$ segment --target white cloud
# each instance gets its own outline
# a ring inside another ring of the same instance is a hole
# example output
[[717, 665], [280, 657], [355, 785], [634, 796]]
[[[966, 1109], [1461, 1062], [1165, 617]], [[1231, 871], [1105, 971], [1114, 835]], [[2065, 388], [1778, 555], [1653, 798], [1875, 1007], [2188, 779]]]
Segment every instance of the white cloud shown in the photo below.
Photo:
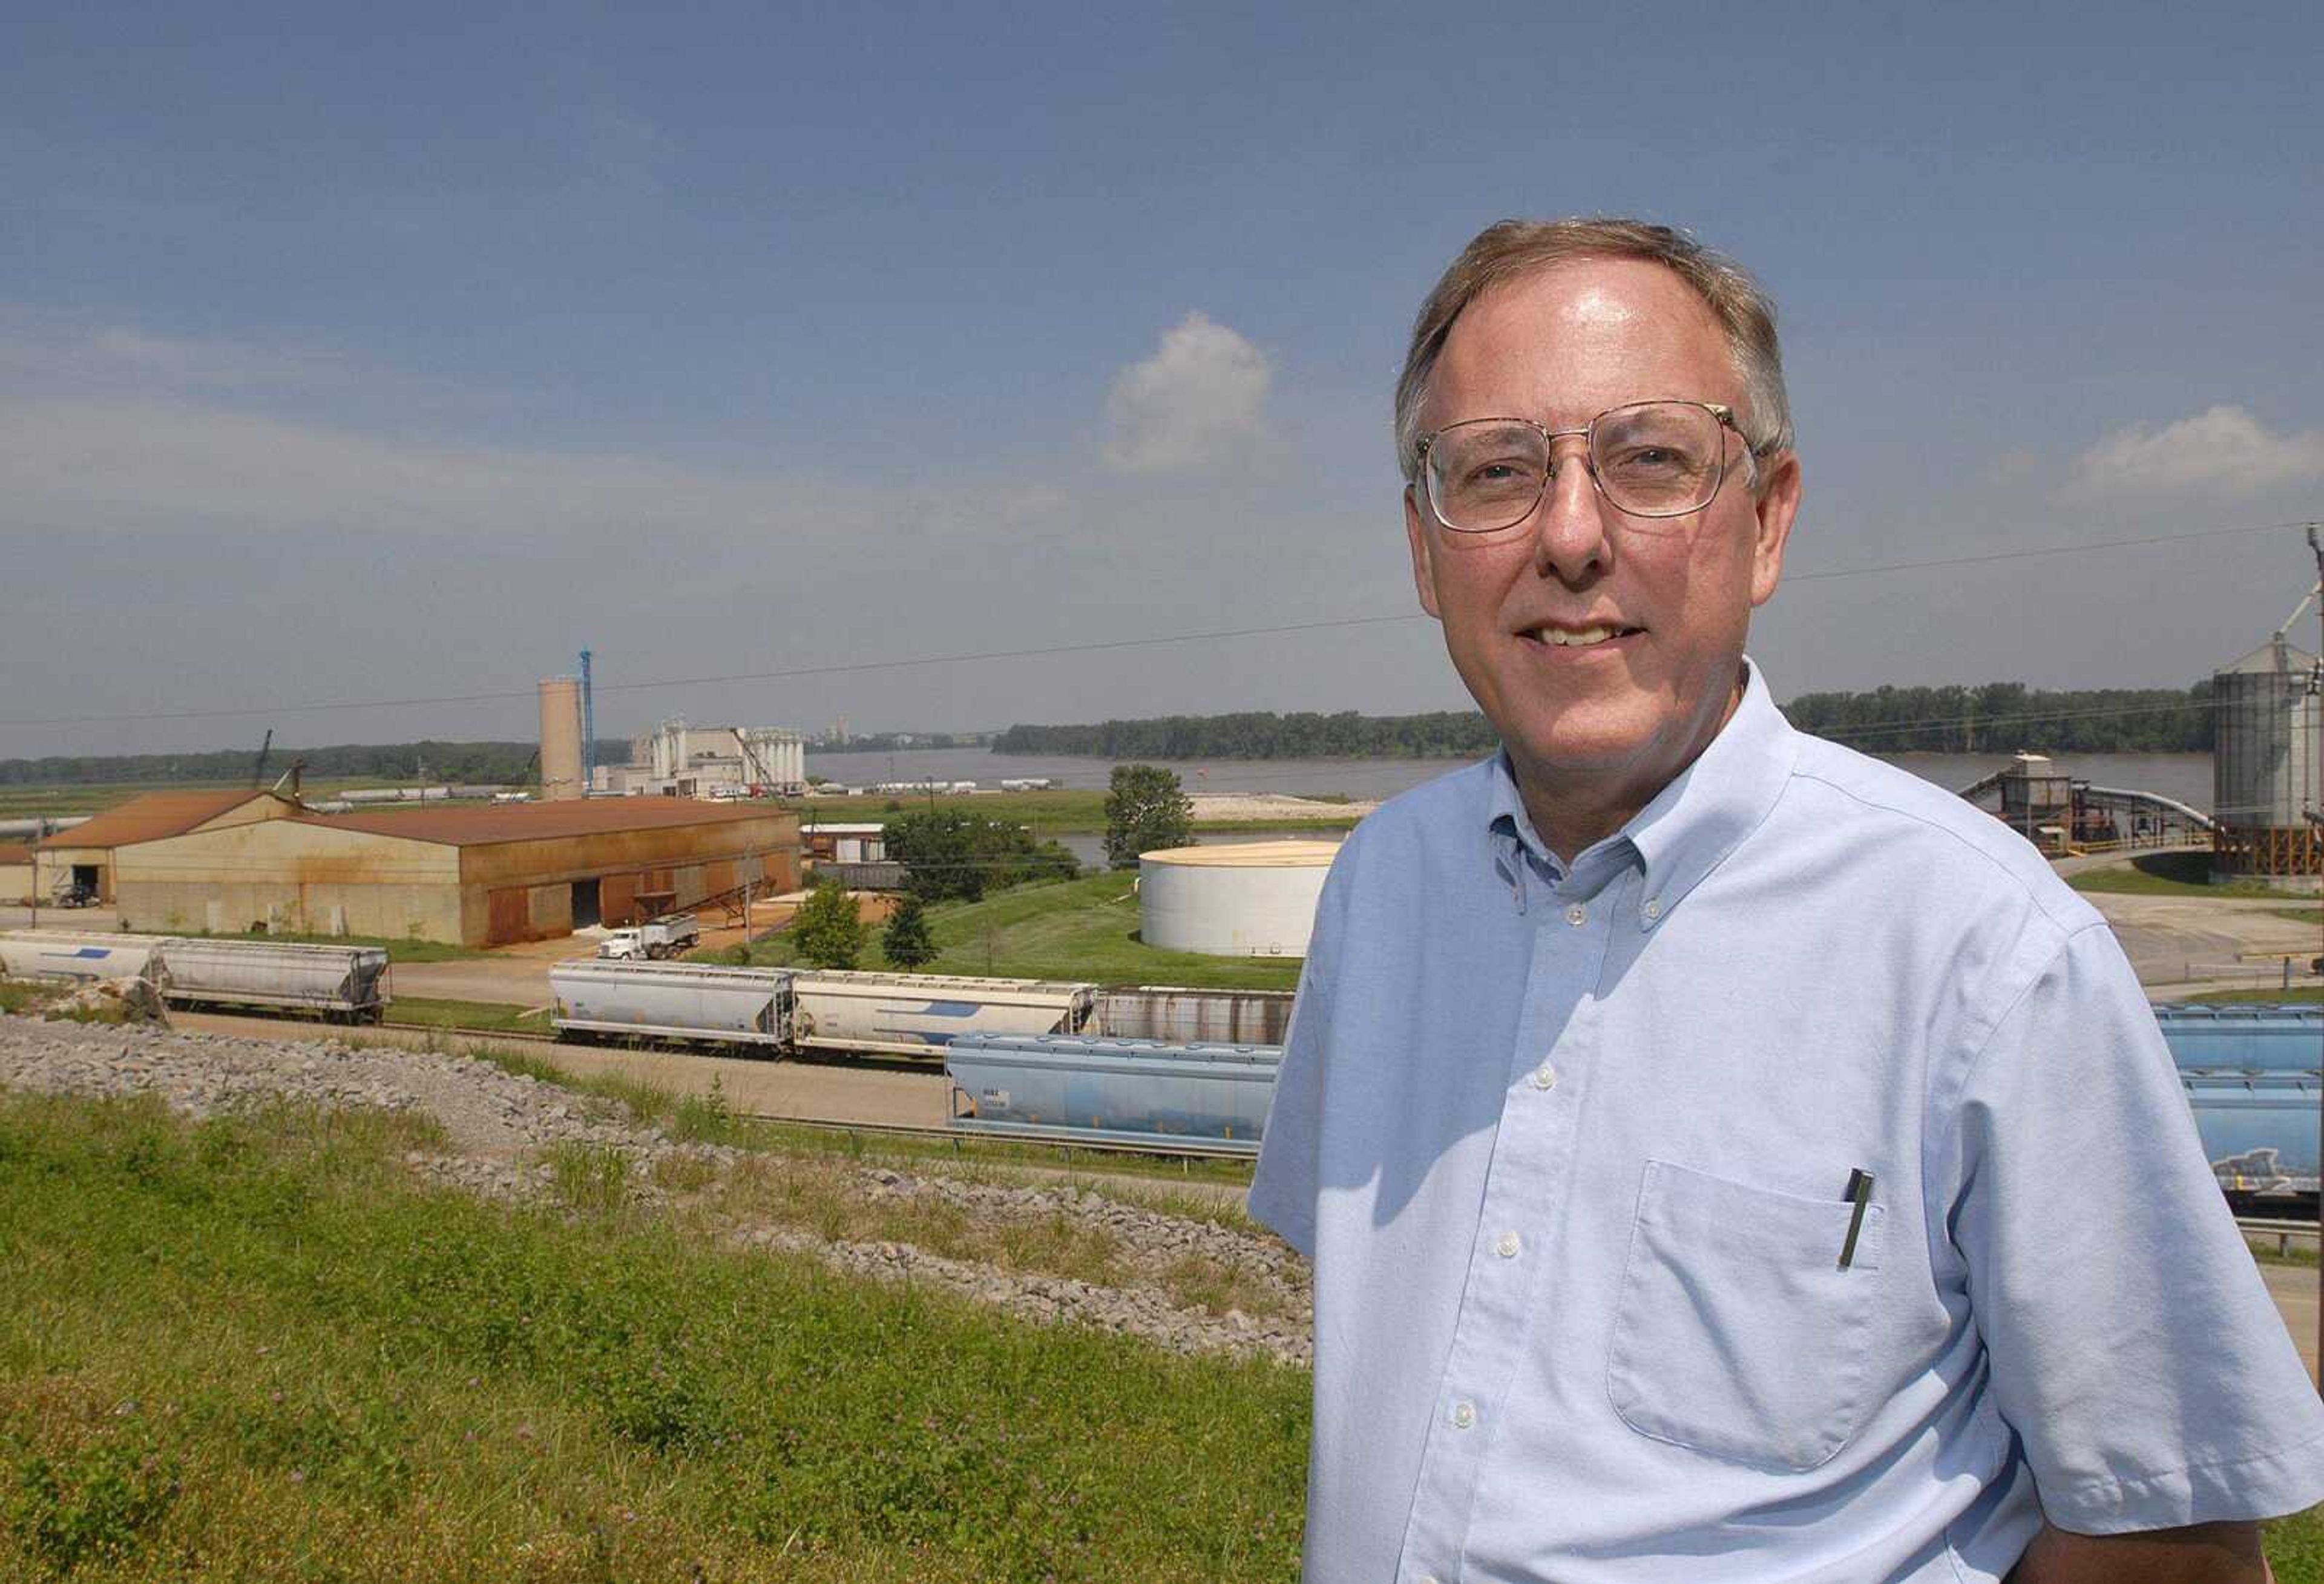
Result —
[[1188, 470], [1219, 462], [1259, 439], [1265, 432], [1265, 408], [1273, 372], [1267, 355], [1234, 330], [1195, 310], [1164, 334], [1153, 356], [1124, 368], [1114, 380], [1106, 402], [1110, 434], [1104, 454], [1111, 465], [1132, 472], [1155, 473]]
[[0, 390], [15, 389], [54, 394], [67, 391], [131, 391], [145, 393], [177, 392], [302, 394], [346, 389], [359, 377], [353, 358], [321, 347], [159, 336], [133, 326], [102, 323], [87, 316], [0, 304]]
[[2324, 478], [2324, 428], [2276, 435], [2243, 406], [2218, 405], [2157, 429], [2137, 423], [2107, 435], [2075, 459], [2066, 493], [2074, 499], [2095, 500], [2143, 496], [2155, 492], [2218, 487], [2238, 494], [2251, 494], [2284, 484]]

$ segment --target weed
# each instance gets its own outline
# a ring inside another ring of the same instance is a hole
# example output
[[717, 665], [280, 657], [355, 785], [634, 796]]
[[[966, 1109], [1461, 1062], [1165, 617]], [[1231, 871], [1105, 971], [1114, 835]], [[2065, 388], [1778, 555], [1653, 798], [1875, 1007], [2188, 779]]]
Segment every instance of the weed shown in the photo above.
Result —
[[618, 1147], [569, 1139], [555, 1145], [547, 1152], [555, 1197], [568, 1210], [584, 1214], [608, 1214], [621, 1209], [628, 1198], [629, 1158]]
[[60, 1572], [69, 1572], [85, 1561], [121, 1561], [132, 1556], [179, 1497], [179, 1466], [140, 1436], [101, 1437], [76, 1451], [57, 1456], [28, 1455], [17, 1461], [5, 1508], [8, 1525], [28, 1540], [32, 1552]]

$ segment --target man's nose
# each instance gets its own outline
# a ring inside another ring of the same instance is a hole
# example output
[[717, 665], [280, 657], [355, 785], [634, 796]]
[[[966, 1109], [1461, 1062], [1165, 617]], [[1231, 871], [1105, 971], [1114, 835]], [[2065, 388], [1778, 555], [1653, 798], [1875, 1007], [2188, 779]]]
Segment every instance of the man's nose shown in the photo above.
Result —
[[1555, 576], [1568, 584], [1576, 584], [1605, 569], [1610, 555], [1605, 514], [1607, 506], [1590, 473], [1586, 443], [1578, 436], [1561, 440], [1554, 453], [1554, 471], [1536, 511], [1534, 550], [1536, 573]]

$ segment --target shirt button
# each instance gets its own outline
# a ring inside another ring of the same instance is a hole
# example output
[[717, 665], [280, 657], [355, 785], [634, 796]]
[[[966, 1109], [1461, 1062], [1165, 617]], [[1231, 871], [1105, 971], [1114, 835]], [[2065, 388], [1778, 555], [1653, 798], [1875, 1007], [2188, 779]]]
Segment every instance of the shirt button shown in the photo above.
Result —
[[1508, 1230], [1500, 1234], [1495, 1244], [1495, 1252], [1503, 1258], [1512, 1258], [1519, 1253], [1522, 1246], [1519, 1234], [1514, 1230]]
[[1531, 1082], [1536, 1089], [1546, 1091], [1554, 1087], [1557, 1081], [1557, 1073], [1553, 1064], [1545, 1061], [1535, 1069], [1531, 1076]]
[[1587, 909], [1582, 904], [1576, 903], [1569, 906], [1565, 911], [1564, 916], [1570, 926], [1580, 926], [1587, 922]]
[[1463, 1400], [1452, 1409], [1452, 1423], [1457, 1429], [1465, 1430], [1472, 1427], [1476, 1421], [1477, 1414], [1473, 1404]]
[[1644, 905], [1642, 911], [1644, 918], [1650, 923], [1661, 917], [1662, 905], [1658, 898], [1649, 898]]

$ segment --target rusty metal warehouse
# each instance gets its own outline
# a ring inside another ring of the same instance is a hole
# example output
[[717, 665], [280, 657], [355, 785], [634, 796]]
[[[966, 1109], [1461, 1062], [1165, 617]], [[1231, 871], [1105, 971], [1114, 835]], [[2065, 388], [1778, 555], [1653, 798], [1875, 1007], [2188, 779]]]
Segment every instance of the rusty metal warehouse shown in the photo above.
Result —
[[696, 904], [748, 884], [788, 891], [798, 885], [801, 851], [797, 816], [766, 807], [641, 799], [383, 810], [322, 816], [280, 798], [286, 809], [275, 817], [241, 806], [195, 829], [113, 845], [109, 857], [114, 901], [127, 929], [234, 932], [254, 929], [420, 938], [479, 946], [561, 936], [581, 927]]

